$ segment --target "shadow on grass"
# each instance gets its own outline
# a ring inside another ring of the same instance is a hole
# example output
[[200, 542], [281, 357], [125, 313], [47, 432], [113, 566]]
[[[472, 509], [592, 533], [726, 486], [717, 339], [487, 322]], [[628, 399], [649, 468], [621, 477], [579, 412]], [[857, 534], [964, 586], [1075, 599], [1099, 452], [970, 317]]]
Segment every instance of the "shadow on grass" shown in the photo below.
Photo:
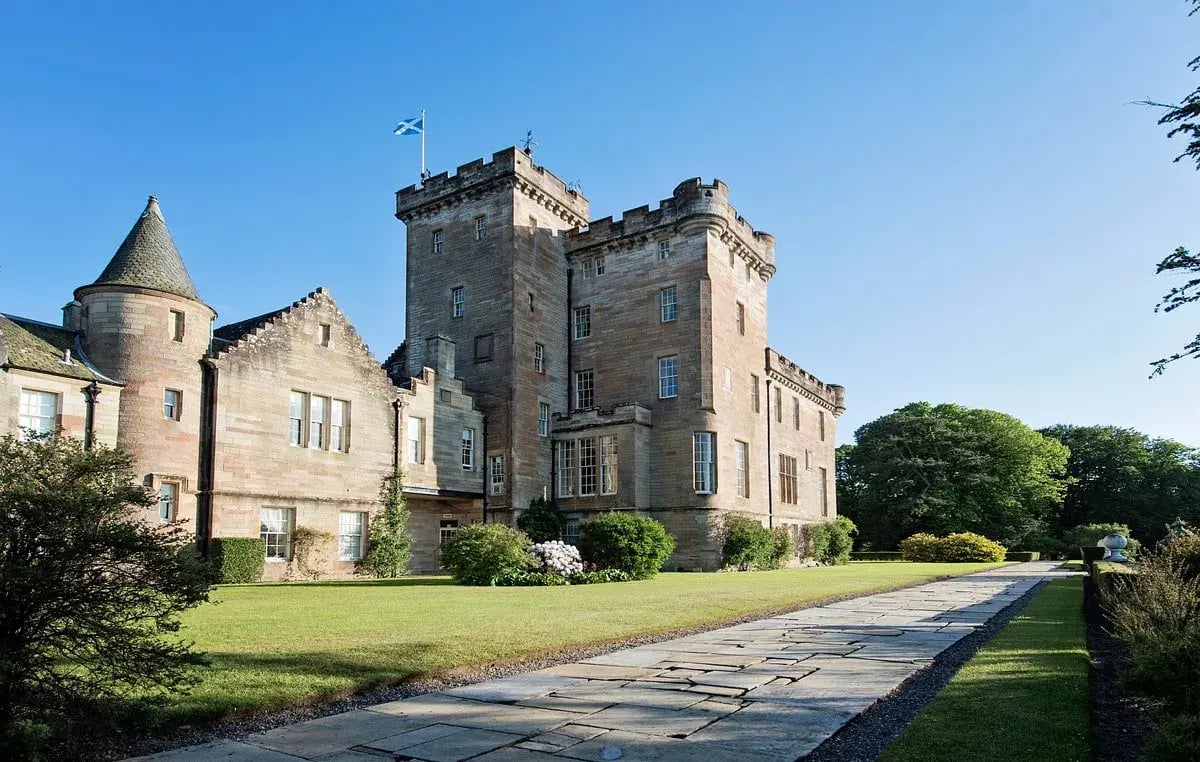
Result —
[[266, 582], [238, 585], [223, 585], [219, 587], [249, 587], [253, 588], [274, 587], [300, 588], [349, 587], [353, 588], [366, 587], [415, 587], [438, 586], [455, 586], [453, 579], [445, 576], [414, 576], [391, 579], [335, 580], [319, 581], [312, 581]]

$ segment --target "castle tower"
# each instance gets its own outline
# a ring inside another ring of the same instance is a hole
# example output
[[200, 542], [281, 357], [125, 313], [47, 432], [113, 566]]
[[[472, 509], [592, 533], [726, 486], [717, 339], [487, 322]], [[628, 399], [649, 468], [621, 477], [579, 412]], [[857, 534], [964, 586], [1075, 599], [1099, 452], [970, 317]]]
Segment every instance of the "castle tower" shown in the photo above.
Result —
[[489, 163], [479, 160], [458, 167], [455, 175], [440, 174], [396, 193], [396, 216], [407, 225], [406, 341], [410, 376], [432, 363], [424, 356], [427, 338], [441, 335], [454, 341], [456, 375], [464, 380], [486, 418], [485, 445], [471, 467], [485, 487], [491, 520], [506, 522], [531, 499], [542, 497], [551, 477], [552, 455], [549, 415], [568, 412], [568, 267], [564, 251], [564, 233], [587, 224], [588, 201], [515, 147], [495, 153]]
[[117, 445], [132, 456], [137, 474], [161, 497], [160, 506], [147, 513], [150, 520], [195, 520], [201, 412], [201, 360], [209, 349], [214, 311], [202, 302], [168, 230], [156, 198], [151, 195], [145, 209], [96, 281], [75, 290], [84, 347], [92, 361], [107, 375], [123, 382]]

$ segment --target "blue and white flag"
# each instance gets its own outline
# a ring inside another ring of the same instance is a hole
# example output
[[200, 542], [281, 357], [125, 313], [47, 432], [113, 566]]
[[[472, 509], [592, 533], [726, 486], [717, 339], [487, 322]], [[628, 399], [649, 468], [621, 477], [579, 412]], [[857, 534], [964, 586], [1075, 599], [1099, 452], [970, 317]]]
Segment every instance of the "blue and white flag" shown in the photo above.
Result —
[[393, 131], [395, 135], [414, 135], [423, 134], [423, 115], [401, 120]]

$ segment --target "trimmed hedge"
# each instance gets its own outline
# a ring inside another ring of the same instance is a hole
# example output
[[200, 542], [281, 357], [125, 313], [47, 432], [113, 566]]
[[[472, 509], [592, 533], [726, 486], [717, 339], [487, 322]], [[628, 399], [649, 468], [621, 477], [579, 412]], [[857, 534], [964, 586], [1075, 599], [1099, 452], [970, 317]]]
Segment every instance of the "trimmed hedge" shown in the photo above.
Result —
[[209, 561], [215, 582], [219, 584], [240, 584], [257, 582], [261, 580], [264, 571], [266, 544], [261, 538], [228, 537], [212, 538], [209, 545]]
[[675, 539], [659, 521], [627, 512], [609, 512], [583, 524], [580, 529], [579, 549], [585, 561], [601, 569], [618, 569], [627, 573], [633, 579], [647, 579], [656, 575], [675, 548]]
[[1090, 567], [1095, 562], [1103, 559], [1105, 552], [1105, 548], [1097, 546], [1080, 546], [1081, 557], [1086, 567]]
[[901, 542], [901, 553], [904, 560], [920, 562], [996, 562], [1005, 560], [1007, 552], [1004, 546], [981, 535], [967, 532], [949, 534], [941, 538], [925, 533], [919, 533], [911, 536]]
[[1034, 551], [1008, 551], [1004, 560], [1015, 562], [1020, 562], [1039, 561], [1041, 556], [1040, 552]]
[[902, 561], [901, 552], [897, 551], [859, 551], [850, 553], [850, 560], [855, 561]]
[[1123, 575], [1136, 574], [1137, 570], [1126, 563], [1120, 563], [1108, 561], [1096, 561], [1091, 565], [1090, 578], [1100, 592], [1105, 592], [1111, 589], [1114, 582]]
[[498, 579], [512, 573], [534, 571], [539, 565], [532, 553], [532, 543], [524, 533], [503, 524], [477, 524], [461, 528], [449, 539], [441, 545], [440, 554], [441, 566], [450, 573], [459, 585], [495, 585]]

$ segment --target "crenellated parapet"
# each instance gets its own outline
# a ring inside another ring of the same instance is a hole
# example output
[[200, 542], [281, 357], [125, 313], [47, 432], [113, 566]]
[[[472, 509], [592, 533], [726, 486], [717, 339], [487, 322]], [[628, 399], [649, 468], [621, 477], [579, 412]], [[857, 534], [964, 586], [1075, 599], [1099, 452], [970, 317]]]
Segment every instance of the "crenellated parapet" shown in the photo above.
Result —
[[839, 385], [826, 383], [769, 347], [765, 349], [767, 377], [772, 380], [797, 392], [806, 398], [828, 409], [836, 416], [840, 416], [845, 410], [845, 388]]
[[647, 243], [664, 230], [681, 233], [706, 231], [716, 236], [766, 281], [775, 273], [775, 239], [771, 234], [756, 230], [728, 203], [728, 186], [718, 178], [705, 185], [700, 178], [692, 178], [679, 184], [670, 198], [661, 200], [655, 210], [646, 205], [625, 211], [619, 220], [614, 220], [611, 216], [590, 222], [586, 229], [569, 234], [567, 241], [568, 255], [585, 253], [592, 255], [599, 249], [613, 251]]
[[453, 175], [445, 172], [429, 177], [421, 185], [411, 185], [396, 192], [396, 217], [405, 222], [431, 216], [451, 206], [475, 200], [505, 187], [510, 187], [526, 195], [563, 220], [569, 228], [579, 228], [587, 223], [589, 208], [587, 199], [545, 168], [534, 163], [531, 157], [513, 146], [493, 154], [491, 161], [480, 159], [459, 166]]

